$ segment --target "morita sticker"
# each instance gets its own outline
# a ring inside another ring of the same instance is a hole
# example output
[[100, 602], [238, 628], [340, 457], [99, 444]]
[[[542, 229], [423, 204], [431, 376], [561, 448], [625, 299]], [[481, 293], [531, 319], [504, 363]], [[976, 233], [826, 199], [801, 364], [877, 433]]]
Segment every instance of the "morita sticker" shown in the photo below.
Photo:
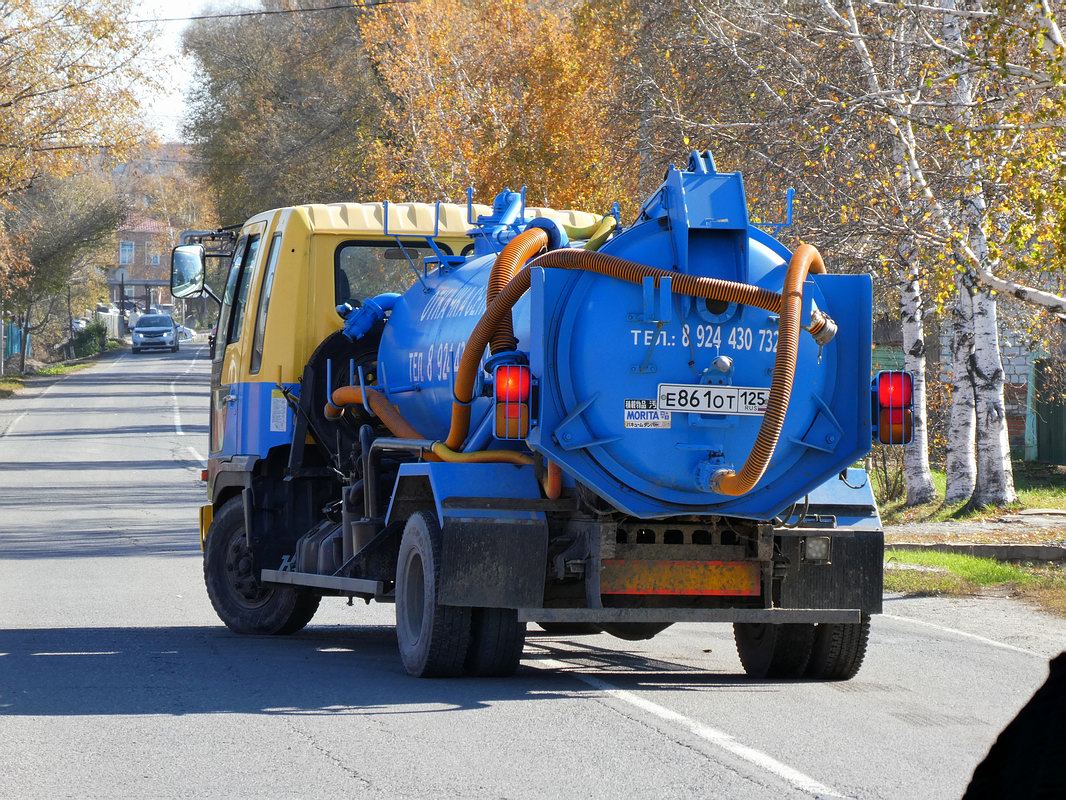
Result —
[[658, 410], [656, 400], [646, 399], [626, 399], [624, 413], [624, 426], [628, 429], [667, 429], [671, 427], [671, 412]]
[[272, 390], [270, 409], [270, 432], [285, 432], [287, 428], [288, 405], [283, 393], [279, 389]]

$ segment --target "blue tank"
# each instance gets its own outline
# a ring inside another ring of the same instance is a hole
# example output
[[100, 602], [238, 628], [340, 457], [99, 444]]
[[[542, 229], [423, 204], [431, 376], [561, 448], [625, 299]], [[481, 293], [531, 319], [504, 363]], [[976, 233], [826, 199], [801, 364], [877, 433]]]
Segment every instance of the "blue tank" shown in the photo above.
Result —
[[[493, 447], [528, 448], [561, 465], [568, 481], [581, 483], [619, 511], [642, 518], [717, 514], [770, 520], [868, 452], [871, 439], [870, 391], [872, 292], [868, 275], [811, 275], [804, 286], [803, 326], [817, 313], [829, 315], [839, 333], [824, 346], [802, 332], [795, 379], [781, 435], [766, 472], [753, 490], [737, 497], [716, 493], [712, 477], [724, 469], [739, 469], [748, 456], [761, 424], [778, 342], [777, 315], [760, 308], [702, 300], [672, 292], [670, 282], [636, 284], [589, 272], [533, 267], [530, 288], [513, 309], [518, 349], [527, 355], [536, 388], [528, 439], [519, 443], [494, 441], [489, 423], [493, 401], [476, 391], [467, 451]], [[693, 154], [685, 170], [670, 168], [663, 183], [643, 206], [637, 220], [606, 243], [601, 252], [664, 270], [741, 282], [780, 292], [791, 251], [774, 238], [750, 223], [741, 175], [717, 172], [710, 154]], [[437, 268], [400, 297], [390, 300], [391, 312], [379, 350], [379, 383], [409, 422], [428, 438], [443, 439], [449, 427], [456, 369], [471, 332], [485, 310], [486, 287], [495, 255], [491, 253]], [[493, 250], [527, 224], [520, 216], [501, 227], [482, 226], [479, 248]]]

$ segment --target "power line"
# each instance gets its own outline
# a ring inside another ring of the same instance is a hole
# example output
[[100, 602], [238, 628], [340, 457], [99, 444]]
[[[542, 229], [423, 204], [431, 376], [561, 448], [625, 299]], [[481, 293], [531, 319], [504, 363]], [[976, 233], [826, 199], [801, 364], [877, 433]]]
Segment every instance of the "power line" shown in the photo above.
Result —
[[367, 10], [383, 6], [418, 2], [418, 0], [365, 0], [364, 2], [316, 7], [266, 10], [268, 9], [178, 17], [152, 18], [142, 18], [126, 20], [127, 24], [143, 24], [166, 23], [235, 18], [298, 14], [342, 10]]

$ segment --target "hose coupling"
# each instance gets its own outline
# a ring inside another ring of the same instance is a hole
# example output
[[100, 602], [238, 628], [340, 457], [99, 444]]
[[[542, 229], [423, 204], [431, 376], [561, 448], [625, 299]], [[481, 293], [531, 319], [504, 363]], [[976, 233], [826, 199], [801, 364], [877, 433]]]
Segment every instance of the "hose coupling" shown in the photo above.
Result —
[[806, 329], [811, 335], [820, 348], [825, 346], [833, 340], [837, 334], [838, 327], [834, 320], [826, 314], [820, 310], [814, 309], [811, 313], [811, 323]]
[[712, 474], [706, 483], [708, 491], [721, 494], [721, 485], [723, 480], [728, 477], [736, 474], [735, 470], [726, 468], [719, 468]]

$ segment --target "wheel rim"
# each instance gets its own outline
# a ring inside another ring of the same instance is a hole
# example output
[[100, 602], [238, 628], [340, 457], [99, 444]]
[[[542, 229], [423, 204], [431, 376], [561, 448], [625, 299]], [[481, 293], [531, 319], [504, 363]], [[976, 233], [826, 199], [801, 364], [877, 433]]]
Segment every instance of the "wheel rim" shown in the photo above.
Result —
[[243, 530], [238, 529], [231, 537], [226, 549], [225, 570], [225, 584], [233, 598], [239, 603], [247, 608], [256, 608], [265, 604], [271, 597], [273, 589], [262, 586], [256, 578], [254, 574], [251, 552], [247, 545], [247, 540]]
[[403, 603], [403, 611], [401, 617], [407, 639], [413, 644], [417, 643], [421, 636], [422, 632], [426, 601], [425, 582], [425, 574], [423, 560], [417, 550], [412, 549], [408, 556], [405, 566], [405, 583], [402, 597]]

